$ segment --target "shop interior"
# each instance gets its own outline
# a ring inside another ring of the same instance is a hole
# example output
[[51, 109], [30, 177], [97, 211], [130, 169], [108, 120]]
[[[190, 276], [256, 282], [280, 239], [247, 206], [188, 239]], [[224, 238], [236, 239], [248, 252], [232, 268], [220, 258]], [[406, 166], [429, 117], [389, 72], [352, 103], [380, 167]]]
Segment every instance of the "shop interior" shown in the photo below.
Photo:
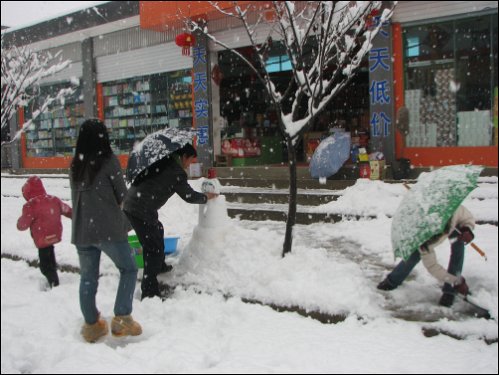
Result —
[[[192, 128], [192, 81], [191, 70], [181, 70], [179, 71], [131, 78], [102, 84], [103, 111], [101, 115], [108, 130], [113, 151], [117, 154], [128, 154], [132, 149], [135, 142], [142, 140], [145, 136], [166, 126], [177, 128]], [[40, 115], [26, 131], [27, 157], [34, 157], [73, 156], [79, 126], [84, 120], [84, 107], [81, 87], [74, 87], [75, 93], [65, 97], [63, 108], [59, 103], [53, 103], [48, 111]], [[40, 89], [39, 101], [34, 103], [34, 108], [26, 108], [26, 115], [29, 120], [33, 111], [48, 95], [55, 96], [60, 89], [72, 86], [70, 82], [43, 86]]]
[[103, 84], [104, 112], [105, 123], [110, 133], [110, 141], [115, 152], [119, 154], [128, 154], [136, 141], [142, 140], [146, 135], [168, 126], [175, 128], [190, 128], [192, 124], [192, 79], [190, 70], [179, 71], [132, 78]]
[[73, 88], [73, 94], [65, 96], [63, 106], [58, 102], [51, 105], [48, 111], [40, 114], [27, 129], [26, 132], [27, 157], [52, 157], [56, 156], [61, 157], [74, 155], [74, 149], [76, 145], [77, 132], [81, 124], [84, 120], [84, 110], [83, 99], [80, 87], [76, 87], [70, 82], [65, 82], [52, 85], [41, 86], [37, 93], [38, 99], [33, 101], [31, 106], [25, 107], [25, 115], [27, 119], [31, 118], [34, 111], [38, 110], [49, 96], [54, 98], [61, 89]]
[[[219, 52], [218, 61], [221, 74], [220, 95], [220, 105], [224, 126], [222, 130], [222, 154], [231, 155], [234, 165], [264, 165], [285, 163], [287, 159], [287, 151], [279, 128], [277, 115], [271, 104], [262, 84], [242, 60], [229, 51]], [[308, 163], [320, 140], [335, 131], [351, 131], [353, 143], [358, 146], [367, 146], [369, 137], [369, 78], [367, 61], [366, 60], [350, 83], [327, 107], [304, 136], [298, 148], [298, 162]], [[266, 68], [271, 74], [278, 87], [288, 83], [291, 72], [291, 65], [283, 49], [273, 48], [268, 59]], [[245, 57], [251, 59], [253, 52], [251, 47], [237, 49]]]
[[409, 131], [406, 142], [408, 147], [419, 147], [488, 146], [493, 144], [492, 118], [493, 114], [494, 93], [497, 86], [497, 72], [490, 67], [497, 66], [497, 49], [490, 40], [497, 40], [497, 17], [488, 15], [470, 19], [456, 20], [411, 27], [404, 29], [405, 65], [405, 104], [409, 111]]

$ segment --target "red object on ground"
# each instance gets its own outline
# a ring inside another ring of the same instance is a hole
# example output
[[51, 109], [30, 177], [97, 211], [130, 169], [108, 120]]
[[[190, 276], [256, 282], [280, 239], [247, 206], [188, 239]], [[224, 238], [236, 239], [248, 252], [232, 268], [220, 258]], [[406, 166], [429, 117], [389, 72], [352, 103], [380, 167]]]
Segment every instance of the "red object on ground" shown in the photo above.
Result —
[[209, 179], [213, 179], [216, 178], [216, 169], [214, 168], [209, 168], [208, 171], [208, 177]]

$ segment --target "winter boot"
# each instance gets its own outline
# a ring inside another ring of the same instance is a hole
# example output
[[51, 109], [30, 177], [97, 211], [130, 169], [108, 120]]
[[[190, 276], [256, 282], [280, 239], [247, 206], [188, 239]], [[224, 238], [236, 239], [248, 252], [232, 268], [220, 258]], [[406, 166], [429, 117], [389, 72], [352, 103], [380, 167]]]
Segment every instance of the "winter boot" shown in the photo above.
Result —
[[451, 307], [453, 305], [455, 297], [455, 295], [448, 293], [444, 293], [441, 297], [439, 301], [439, 305], [447, 307]]
[[48, 278], [47, 278], [51, 288], [59, 286], [59, 280], [57, 272], [55, 272]]
[[108, 325], [106, 320], [100, 318], [99, 314], [97, 322], [93, 324], [89, 324], [85, 323], [81, 330], [81, 334], [86, 341], [90, 343], [96, 342], [100, 337], [105, 336], [108, 332]]
[[119, 337], [131, 335], [132, 336], [137, 336], [142, 333], [142, 329], [139, 323], [133, 320], [132, 315], [127, 315], [125, 316], [116, 316], [112, 319], [111, 326], [111, 331], [114, 336]]
[[390, 291], [396, 289], [397, 287], [392, 284], [387, 277], [384, 280], [377, 285], [377, 289], [386, 291]]

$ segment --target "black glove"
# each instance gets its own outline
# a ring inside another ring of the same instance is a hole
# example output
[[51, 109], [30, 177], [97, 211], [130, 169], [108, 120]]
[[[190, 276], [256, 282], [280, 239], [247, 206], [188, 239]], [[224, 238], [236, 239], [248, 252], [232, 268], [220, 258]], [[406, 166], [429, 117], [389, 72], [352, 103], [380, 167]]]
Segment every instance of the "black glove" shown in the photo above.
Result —
[[470, 228], [468, 227], [460, 227], [456, 229], [460, 232], [460, 233], [457, 238], [459, 240], [467, 244], [473, 241], [474, 237], [474, 235]]
[[458, 280], [454, 283], [454, 286], [453, 286], [456, 293], [459, 293], [465, 296], [469, 293], [469, 288], [464, 278], [465, 277], [459, 276]]

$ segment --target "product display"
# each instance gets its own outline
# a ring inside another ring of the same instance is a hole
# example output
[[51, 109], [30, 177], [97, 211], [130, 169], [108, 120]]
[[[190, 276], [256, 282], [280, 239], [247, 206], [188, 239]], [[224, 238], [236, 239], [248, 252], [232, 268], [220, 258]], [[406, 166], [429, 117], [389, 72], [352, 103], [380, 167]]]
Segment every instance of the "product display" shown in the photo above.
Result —
[[105, 123], [110, 132], [110, 138], [114, 151], [119, 154], [128, 154], [136, 142], [142, 140], [146, 135], [166, 127], [192, 127], [191, 82], [190, 70], [183, 70], [179, 72], [158, 74], [103, 84], [104, 112]]
[[433, 89], [424, 91], [423, 89], [409, 90], [405, 90], [405, 104], [409, 111], [409, 133], [406, 141], [408, 147], [425, 147], [452, 146], [456, 144], [457, 137], [455, 113], [456, 113], [456, 99], [455, 94], [450, 88], [450, 84], [454, 79], [454, 69], [441, 69], [429, 75], [430, 79], [434, 84]]
[[[71, 156], [75, 154], [74, 153], [78, 128], [84, 119], [84, 112], [83, 103], [80, 97], [80, 90], [76, 90], [72, 95], [65, 98], [63, 107], [57, 103], [49, 107], [49, 110], [41, 114], [34, 120], [32, 125], [27, 129], [26, 133], [27, 157], [36, 157]], [[64, 85], [45, 86], [41, 90], [41, 99], [40, 104], [49, 95], [54, 96]], [[31, 113], [25, 113], [28, 120], [31, 116]]]
[[458, 119], [458, 146], [489, 146], [492, 138], [490, 120], [491, 116], [490, 111], [486, 110], [484, 111], [465, 111], [457, 113]]

